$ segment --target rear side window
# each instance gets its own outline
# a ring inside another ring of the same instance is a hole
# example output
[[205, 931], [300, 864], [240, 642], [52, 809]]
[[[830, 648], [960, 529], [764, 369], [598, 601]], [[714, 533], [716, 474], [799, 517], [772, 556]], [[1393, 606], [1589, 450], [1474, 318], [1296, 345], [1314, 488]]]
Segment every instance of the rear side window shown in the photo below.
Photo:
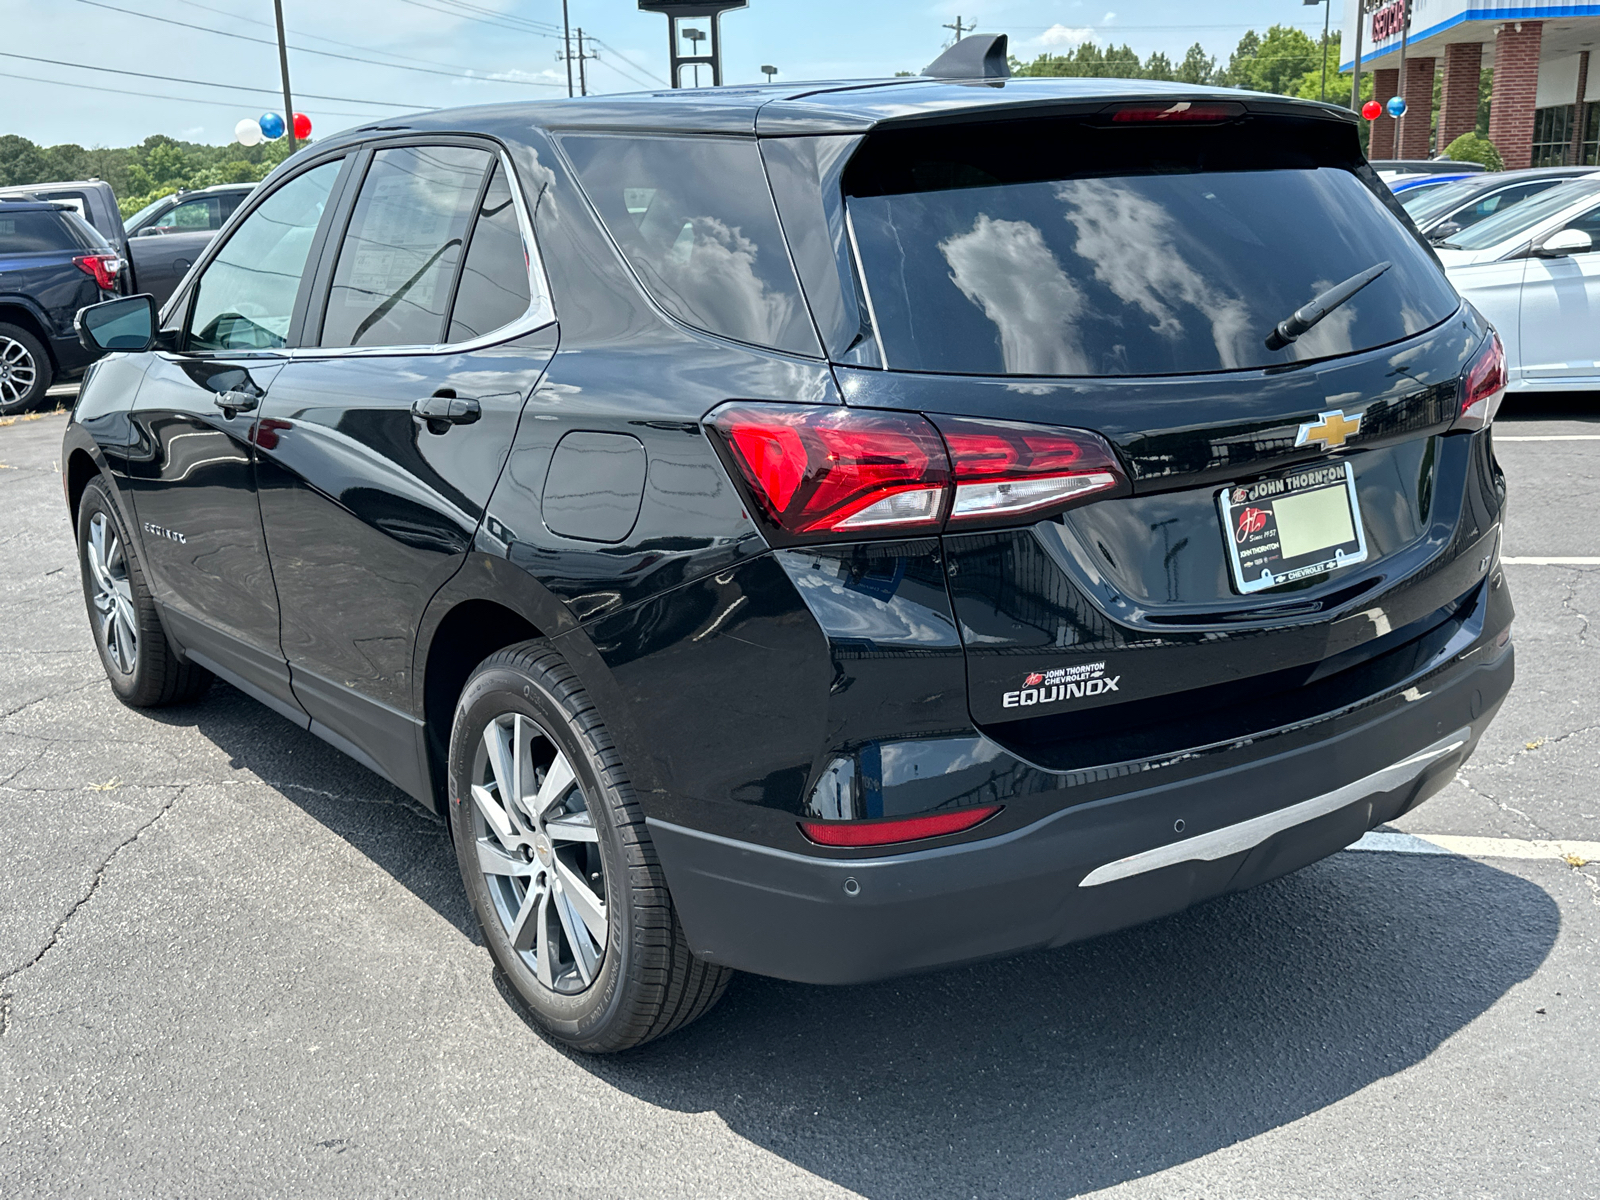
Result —
[[323, 347], [435, 345], [443, 341], [445, 312], [491, 155], [484, 149], [449, 145], [396, 147], [379, 151], [372, 160], [339, 251], [320, 342]]
[[529, 262], [513, 197], [503, 169], [497, 164], [478, 210], [453, 307], [448, 342], [460, 342], [494, 331], [524, 315], [530, 307]]
[[222, 222], [221, 200], [217, 197], [205, 197], [180, 203], [153, 222], [151, 226], [178, 232], [213, 231], [220, 229]]
[[781, 234], [757, 146], [750, 140], [696, 138], [568, 136], [560, 144], [575, 166], [581, 185], [647, 290], [668, 311], [691, 326], [745, 342], [813, 356], [819, 349]]
[[42, 210], [8, 212], [0, 206], [0, 253], [31, 253], [83, 248], [85, 243], [58, 213]]
[[[1344, 161], [1332, 122], [1294, 122], [1294, 135], [1248, 117], [1231, 125], [1143, 128], [1058, 119], [919, 131], [868, 138], [844, 175], [847, 210], [884, 356], [890, 368], [955, 373], [1069, 376], [1157, 375], [1254, 368], [1369, 349], [1415, 334], [1447, 318], [1460, 303], [1434, 260]], [[1264, 341], [1275, 325], [1321, 292], [1384, 260], [1391, 270], [1282, 351], [1267, 350]]]

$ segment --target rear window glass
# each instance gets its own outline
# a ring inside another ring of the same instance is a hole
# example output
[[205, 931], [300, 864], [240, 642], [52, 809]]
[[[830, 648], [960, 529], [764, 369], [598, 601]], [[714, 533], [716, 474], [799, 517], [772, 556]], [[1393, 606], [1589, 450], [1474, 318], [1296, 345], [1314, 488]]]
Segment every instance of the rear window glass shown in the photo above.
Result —
[[745, 342], [815, 356], [819, 348], [783, 241], [756, 143], [731, 139], [568, 136], [561, 145], [575, 165], [582, 186], [645, 287], [664, 308], [689, 325]]
[[[885, 359], [890, 368], [954, 373], [1086, 376], [1169, 374], [1253, 368], [1347, 353], [1385, 344], [1432, 327], [1460, 304], [1435, 260], [1346, 162], [1338, 140], [1350, 135], [1330, 122], [1293, 122], [1288, 133], [1248, 119], [1232, 126], [1132, 130], [1063, 120], [941, 130], [867, 141], [845, 174], [847, 209]], [[1270, 352], [1264, 341], [1276, 325], [1321, 292], [1384, 260], [1391, 269], [1289, 347]]]
[[41, 252], [83, 248], [85, 242], [59, 213], [41, 210], [9, 212], [0, 207], [0, 252], [17, 253]]

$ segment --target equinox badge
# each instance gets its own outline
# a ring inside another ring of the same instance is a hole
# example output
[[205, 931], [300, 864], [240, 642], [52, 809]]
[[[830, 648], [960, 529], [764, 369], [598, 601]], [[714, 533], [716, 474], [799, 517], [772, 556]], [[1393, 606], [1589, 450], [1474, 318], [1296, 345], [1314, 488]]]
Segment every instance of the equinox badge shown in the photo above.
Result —
[[1317, 421], [1305, 423], [1299, 427], [1295, 444], [1296, 448], [1313, 443], [1321, 443], [1325, 449], [1341, 448], [1348, 438], [1359, 431], [1362, 421], [1362, 413], [1347, 419], [1341, 409], [1320, 413]]

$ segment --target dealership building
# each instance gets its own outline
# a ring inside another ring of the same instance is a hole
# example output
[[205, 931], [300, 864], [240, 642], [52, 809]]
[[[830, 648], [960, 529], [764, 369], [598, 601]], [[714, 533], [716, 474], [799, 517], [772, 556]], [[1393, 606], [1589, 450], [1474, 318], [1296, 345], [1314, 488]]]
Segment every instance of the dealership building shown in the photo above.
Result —
[[[1375, 100], [1384, 103], [1397, 94], [1405, 95], [1409, 112], [1397, 121], [1386, 114], [1373, 121], [1369, 155], [1374, 158], [1426, 158], [1476, 126], [1481, 68], [1493, 69], [1489, 135], [1508, 168], [1596, 162], [1600, 127], [1600, 62], [1590, 67], [1591, 50], [1600, 37], [1600, 3], [1564, 3], [1511, 8], [1462, 0], [1346, 0], [1342, 46], [1347, 53], [1360, 46], [1362, 74], [1372, 74]], [[1436, 75], [1441, 85], [1436, 140], [1431, 136], [1429, 116]], [[1344, 61], [1340, 70], [1351, 71], [1354, 61]], [[1402, 35], [1405, 39], [1402, 89]]]

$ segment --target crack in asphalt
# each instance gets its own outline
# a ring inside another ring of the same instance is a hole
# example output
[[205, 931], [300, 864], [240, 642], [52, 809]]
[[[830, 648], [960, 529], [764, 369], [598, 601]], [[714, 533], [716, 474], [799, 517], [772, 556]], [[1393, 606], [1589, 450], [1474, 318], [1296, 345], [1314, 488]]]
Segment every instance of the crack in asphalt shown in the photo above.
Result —
[[1460, 773], [1489, 769], [1508, 768], [1517, 764], [1521, 759], [1546, 748], [1560, 744], [1572, 738], [1591, 733], [1600, 732], [1600, 723], [1582, 727], [1549, 737], [1542, 737], [1516, 751], [1509, 757], [1501, 761], [1488, 763], [1470, 763], [1460, 769]]
[[[77, 914], [96, 894], [112, 861], [127, 847], [137, 841], [169, 812], [187, 789], [180, 787], [174, 796], [159, 807], [155, 813], [112, 849], [99, 864], [85, 893], [72, 904], [56, 924], [39, 950], [25, 962], [0, 974], [0, 983], [4, 983], [19, 976], [39, 963], [58, 943], [67, 926]], [[9, 998], [8, 994], [6, 1021], [9, 1025]]]
[[1458, 771], [1456, 781], [1472, 795], [1504, 812], [1515, 815], [1525, 821], [1530, 828], [1547, 839], [1555, 836], [1546, 827], [1523, 811], [1480, 790], [1464, 777], [1464, 771]]
[[1566, 595], [1562, 598], [1561, 605], [1562, 609], [1576, 617], [1580, 623], [1577, 635], [1577, 639], [1580, 647], [1588, 648], [1587, 638], [1589, 623], [1589, 619], [1586, 614], [1580, 612], [1573, 607], [1579, 579], [1589, 573], [1581, 571], [1576, 571], [1567, 585]]
[[56, 693], [36, 697], [12, 709], [0, 713], [0, 720], [8, 720], [27, 709], [50, 700], [62, 698], [104, 684], [104, 679], [91, 679], [91, 680]]

